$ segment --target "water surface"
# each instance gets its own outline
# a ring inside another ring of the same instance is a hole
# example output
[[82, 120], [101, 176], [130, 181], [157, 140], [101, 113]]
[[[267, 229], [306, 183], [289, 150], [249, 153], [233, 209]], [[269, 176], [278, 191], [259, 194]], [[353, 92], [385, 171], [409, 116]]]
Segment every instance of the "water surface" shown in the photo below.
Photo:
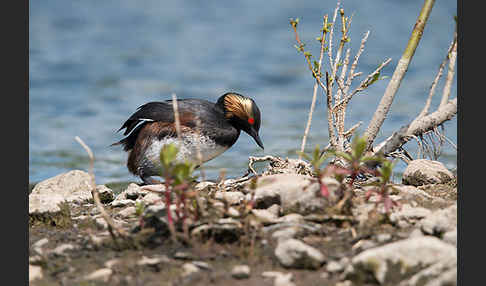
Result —
[[[290, 18], [300, 18], [299, 32], [307, 47], [317, 58], [319, 46], [317, 40], [323, 14], [333, 14], [335, 1], [293, 1], [279, 0], [255, 1], [132, 1], [126, 0], [80, 1], [48, 0], [44, 1], [30, 1], [29, 28], [29, 182], [36, 182], [72, 169], [88, 169], [88, 162], [85, 152], [73, 138], [78, 135], [94, 150], [96, 183], [137, 180], [125, 167], [126, 153], [119, 147], [108, 147], [123, 136], [115, 132], [137, 107], [149, 101], [169, 99], [174, 92], [180, 98], [200, 98], [214, 101], [225, 92], [234, 91], [254, 98], [262, 113], [261, 137], [266, 148], [263, 152], [245, 132], [233, 147], [204, 166], [209, 178], [216, 179], [220, 170], [224, 167], [231, 178], [245, 173], [248, 156], [273, 155], [296, 158], [295, 152], [300, 146], [312, 97], [313, 80], [303, 57], [294, 49], [295, 39], [289, 23]], [[371, 33], [358, 69], [365, 74], [371, 73], [385, 58], [392, 57], [392, 62], [382, 73], [390, 77], [403, 51], [423, 1], [356, 0], [343, 2], [345, 12], [354, 14], [350, 33], [352, 56], [356, 53], [362, 36], [369, 29]], [[430, 86], [452, 38], [456, 1], [449, 0], [436, 2], [415, 55], [377, 140], [381, 141], [417, 115], [423, 107]], [[378, 82], [352, 100], [347, 115], [347, 128], [362, 120], [361, 133], [367, 126], [390, 78]], [[326, 145], [328, 140], [325, 101], [319, 96], [307, 146], [309, 151], [317, 144]], [[450, 168], [456, 168], [456, 150], [446, 143], [439, 159]], [[445, 124], [445, 135], [456, 143], [457, 122], [455, 118]], [[439, 103], [443, 84], [442, 79], [433, 102], [433, 108]], [[417, 154], [416, 143], [408, 143], [405, 148], [413, 155]], [[398, 163], [396, 171], [403, 171], [404, 163]], [[454, 81], [451, 97], [457, 93]]]

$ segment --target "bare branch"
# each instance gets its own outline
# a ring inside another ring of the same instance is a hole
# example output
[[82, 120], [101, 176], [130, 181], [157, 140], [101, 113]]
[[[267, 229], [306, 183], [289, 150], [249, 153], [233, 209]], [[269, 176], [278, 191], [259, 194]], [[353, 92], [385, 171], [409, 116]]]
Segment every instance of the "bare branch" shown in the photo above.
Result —
[[[435, 89], [438, 82], [443, 73], [443, 70], [447, 61], [449, 60], [449, 57], [457, 41], [456, 35], [454, 35], [454, 38], [450, 45], [446, 56], [442, 62], [439, 68], [439, 70], [431, 86], [428, 98], [423, 109], [419, 115], [417, 116], [420, 117], [424, 116], [427, 114], [431, 104], [431, 100], [435, 92]], [[445, 86], [444, 88], [444, 92], [446, 90]], [[450, 91], [450, 87], [449, 85], [449, 89]], [[448, 96], [447, 94], [447, 98], [448, 100]], [[453, 70], [453, 65], [452, 68]]]
[[457, 54], [457, 32], [455, 32], [454, 41], [454, 43], [451, 51], [448, 56], [449, 57], [449, 61], [448, 72], [445, 85], [444, 84], [443, 95], [439, 106], [443, 106], [444, 105], [448, 102], [451, 88], [454, 75], [454, 68], [456, 60]]
[[333, 110], [337, 110], [336, 109], [341, 107], [342, 104], [346, 105], [351, 99], [355, 94], [367, 88], [372, 80], [377, 74], [381, 72], [381, 70], [391, 61], [391, 57], [390, 59], [385, 60], [374, 72], [368, 75], [366, 79], [362, 81], [358, 87], [351, 93], [348, 95], [342, 100], [336, 104], [333, 108]]
[[391, 136], [377, 146], [374, 151], [375, 154], [381, 152], [386, 155], [397, 149], [406, 143], [412, 138], [420, 136], [433, 129], [454, 117], [457, 112], [457, 97], [456, 97], [445, 105], [438, 108], [438, 110], [428, 115], [415, 119], [409, 124], [402, 127]]
[[416, 49], [422, 37], [425, 26], [434, 4], [435, 0], [425, 0], [409, 40], [406, 48], [400, 60], [399, 61], [391, 79], [367, 129], [364, 134], [367, 141], [367, 148], [370, 148], [378, 133], [387, 115], [397, 91], [412, 59]]

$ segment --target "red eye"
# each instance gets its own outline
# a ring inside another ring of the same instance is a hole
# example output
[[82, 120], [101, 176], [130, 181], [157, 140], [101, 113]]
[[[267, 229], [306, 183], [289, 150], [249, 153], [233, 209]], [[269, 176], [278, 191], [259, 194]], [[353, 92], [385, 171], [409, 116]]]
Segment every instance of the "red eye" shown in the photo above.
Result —
[[249, 118], [248, 121], [248, 123], [252, 124], [253, 126], [254, 122], [254, 118]]

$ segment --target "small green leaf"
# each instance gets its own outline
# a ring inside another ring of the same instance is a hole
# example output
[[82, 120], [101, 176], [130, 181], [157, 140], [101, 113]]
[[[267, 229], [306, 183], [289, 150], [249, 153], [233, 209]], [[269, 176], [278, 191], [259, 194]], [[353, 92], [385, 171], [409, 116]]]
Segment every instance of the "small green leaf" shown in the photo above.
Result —
[[363, 137], [355, 136], [355, 138], [353, 138], [352, 147], [352, 156], [356, 159], [360, 159], [363, 155], [366, 148], [367, 143], [365, 138]]
[[172, 143], [171, 144], [167, 144], [162, 147], [160, 154], [160, 159], [162, 163], [165, 168], [168, 168], [170, 165], [175, 159], [178, 152], [178, 148]]

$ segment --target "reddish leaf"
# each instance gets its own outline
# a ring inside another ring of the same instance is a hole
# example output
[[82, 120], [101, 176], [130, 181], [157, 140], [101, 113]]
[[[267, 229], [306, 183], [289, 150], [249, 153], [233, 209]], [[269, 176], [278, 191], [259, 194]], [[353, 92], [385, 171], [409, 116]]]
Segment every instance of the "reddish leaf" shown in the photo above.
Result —
[[320, 186], [321, 193], [324, 197], [328, 198], [329, 196], [329, 191], [326, 185], [322, 183]]

